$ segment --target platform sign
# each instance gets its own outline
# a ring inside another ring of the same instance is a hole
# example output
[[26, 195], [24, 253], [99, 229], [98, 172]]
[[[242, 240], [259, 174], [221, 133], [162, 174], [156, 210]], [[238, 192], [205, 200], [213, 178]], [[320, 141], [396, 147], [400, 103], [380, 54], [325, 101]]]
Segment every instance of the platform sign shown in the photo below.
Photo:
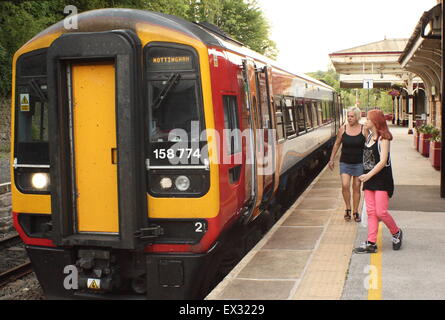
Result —
[[371, 79], [364, 79], [363, 82], [363, 89], [373, 89], [373, 80]]

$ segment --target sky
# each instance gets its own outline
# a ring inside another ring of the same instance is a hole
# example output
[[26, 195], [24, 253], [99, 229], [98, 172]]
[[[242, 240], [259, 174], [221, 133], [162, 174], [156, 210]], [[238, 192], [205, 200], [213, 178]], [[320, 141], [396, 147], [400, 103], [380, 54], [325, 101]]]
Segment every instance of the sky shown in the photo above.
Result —
[[400, 38], [410, 38], [424, 11], [428, 11], [437, 4], [437, 0], [257, 0], [271, 26], [270, 39], [276, 42], [279, 53], [277, 60], [281, 65], [290, 71], [306, 73], [321, 70], [326, 71], [330, 63], [329, 54], [338, 51], [382, 40]]

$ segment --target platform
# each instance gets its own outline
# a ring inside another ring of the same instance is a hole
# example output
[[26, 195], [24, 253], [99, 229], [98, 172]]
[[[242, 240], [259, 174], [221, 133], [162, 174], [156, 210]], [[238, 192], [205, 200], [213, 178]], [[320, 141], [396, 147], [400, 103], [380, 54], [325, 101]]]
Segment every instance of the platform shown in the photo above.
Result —
[[381, 225], [379, 253], [370, 255], [355, 255], [351, 250], [366, 240], [367, 228], [361, 223], [345, 222], [343, 218], [344, 208], [337, 162], [335, 171], [325, 168], [302, 195], [265, 236], [205, 299], [210, 300], [307, 300], [420, 299], [445, 299], [445, 280], [441, 275], [444, 263], [445, 249], [442, 245], [445, 232], [445, 199], [439, 198], [440, 173], [431, 166], [428, 159], [423, 157], [413, 149], [413, 136], [407, 134], [407, 128], [390, 127], [395, 139], [391, 145], [391, 152], [396, 190], [390, 202], [390, 211], [404, 232], [403, 248], [399, 251], [393, 251], [389, 231]]

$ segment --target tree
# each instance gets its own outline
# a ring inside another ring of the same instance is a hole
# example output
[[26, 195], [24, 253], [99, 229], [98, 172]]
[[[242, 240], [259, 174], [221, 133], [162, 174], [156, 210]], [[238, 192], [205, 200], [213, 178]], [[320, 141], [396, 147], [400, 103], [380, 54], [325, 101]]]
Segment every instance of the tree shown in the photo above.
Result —
[[219, 27], [253, 50], [273, 58], [277, 56], [277, 50], [276, 45], [273, 41], [269, 39], [269, 33], [270, 27], [260, 8], [255, 0], [247, 0], [246, 2], [237, 0], [221, 0], [222, 4], [222, 9], [219, 18], [215, 23]]
[[40, 31], [61, 20], [65, 17], [63, 11], [66, 5], [74, 5], [80, 12], [100, 8], [126, 7], [159, 12], [175, 15], [191, 21], [206, 21], [214, 24], [224, 31], [250, 48], [270, 57], [276, 57], [277, 51], [275, 43], [268, 39], [270, 27], [255, 0], [139, 0], [44, 0], [40, 1], [26, 1], [22, 2], [4, 1], [0, 2], [0, 96], [10, 95], [12, 74], [11, 69], [12, 58], [15, 52], [25, 43]]
[[371, 89], [368, 96], [368, 90], [364, 89], [346, 89], [340, 88], [339, 74], [336, 73], [334, 69], [330, 69], [327, 71], [320, 71], [308, 73], [308, 75], [329, 85], [335, 89], [343, 98], [343, 103], [345, 107], [354, 106], [356, 102], [356, 95], [360, 103], [359, 107], [363, 110], [369, 106], [371, 108], [377, 107], [381, 108], [385, 112], [392, 112], [392, 99], [386, 90], [380, 89]]

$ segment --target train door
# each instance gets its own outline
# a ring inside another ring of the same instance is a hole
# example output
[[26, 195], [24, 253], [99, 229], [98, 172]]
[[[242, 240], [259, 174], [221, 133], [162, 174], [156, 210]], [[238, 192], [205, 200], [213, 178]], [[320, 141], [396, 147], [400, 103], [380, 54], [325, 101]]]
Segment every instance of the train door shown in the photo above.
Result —
[[271, 85], [269, 80], [271, 77], [271, 68], [266, 66], [262, 68], [256, 68], [256, 89], [258, 97], [258, 111], [257, 116], [259, 119], [259, 133], [261, 141], [259, 144], [264, 148], [260, 151], [262, 158], [262, 160], [259, 166], [261, 168], [260, 175], [262, 175], [264, 188], [263, 200], [265, 200], [273, 190], [273, 178], [275, 162], [275, 145], [276, 137], [272, 134], [273, 125], [272, 121], [273, 117], [273, 110], [271, 109], [272, 105], [270, 97]]
[[[244, 77], [246, 88], [247, 100], [250, 118], [250, 143], [251, 155], [249, 156], [252, 166], [250, 174], [252, 183], [250, 192], [252, 204], [252, 209], [249, 214], [249, 218], [255, 218], [260, 212], [259, 207], [263, 199], [263, 196], [268, 183], [272, 182], [272, 170], [267, 170], [268, 161], [272, 152], [268, 151], [271, 147], [267, 145], [269, 138], [264, 136], [269, 133], [264, 133], [269, 130], [263, 130], [263, 121], [265, 127], [271, 126], [271, 120], [269, 104], [265, 103], [264, 110], [267, 112], [263, 119], [262, 115], [261, 100], [270, 101], [267, 97], [268, 90], [266, 86], [265, 77], [263, 82], [258, 81], [256, 66], [252, 60], [243, 60]], [[266, 95], [262, 97], [260, 90], [263, 90]]]
[[[142, 109], [137, 94], [140, 83], [136, 80], [141, 71], [138, 58], [140, 54], [140, 42], [130, 31], [112, 31], [112, 32], [84, 34], [66, 34], [55, 40], [48, 51], [48, 77], [50, 144], [51, 153], [50, 158], [52, 185], [52, 198], [53, 241], [58, 245], [90, 245], [128, 249], [134, 249], [143, 243], [136, 238], [146, 225], [147, 205], [145, 199], [144, 170]], [[88, 47], [88, 51], [81, 50]]]
[[[79, 233], [95, 233], [104, 232], [117, 235], [119, 231], [118, 212], [117, 183], [117, 161], [115, 152], [117, 144], [116, 137], [115, 92], [115, 66], [112, 62], [100, 63], [95, 63], [70, 64], [70, 80], [72, 88], [72, 110], [73, 140], [74, 169], [76, 196], [75, 205], [77, 209], [76, 219], [77, 223], [77, 229]], [[95, 103], [90, 103], [93, 96]]]

